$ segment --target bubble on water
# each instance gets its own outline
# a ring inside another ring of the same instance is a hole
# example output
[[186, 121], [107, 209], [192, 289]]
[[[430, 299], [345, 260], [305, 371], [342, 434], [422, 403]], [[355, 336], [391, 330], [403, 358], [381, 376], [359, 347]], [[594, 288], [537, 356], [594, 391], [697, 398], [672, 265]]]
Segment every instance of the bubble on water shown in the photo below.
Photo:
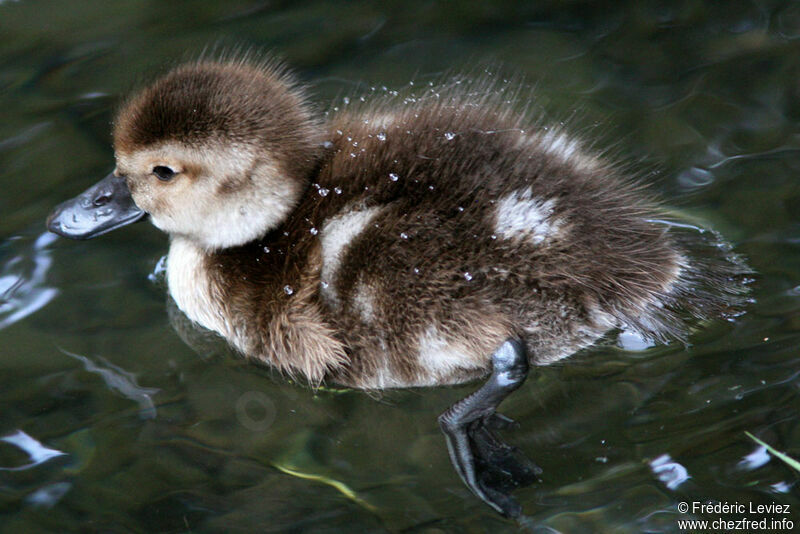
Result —
[[420, 269], [416, 267], [413, 270], [415, 274], [419, 274], [420, 273]]
[[335, 187], [334, 190], [334, 192], [338, 195], [342, 194], [342, 189], [339, 187]]
[[409, 238], [408, 234], [404, 233], [406, 232], [401, 232], [400, 235], [401, 238], [404, 239], [404, 240]]
[[618, 346], [628, 351], [642, 351], [656, 346], [656, 342], [630, 328], [623, 328], [617, 338], [617, 346]]
[[263, 249], [264, 253], [270, 253], [270, 248], [266, 246], [264, 246]]
[[386, 136], [385, 132], [379, 132], [376, 137], [381, 141], [385, 141], [386, 140]]
[[319, 195], [323, 197], [327, 196], [329, 194], [329, 190], [327, 188], [321, 187], [318, 190]]
[[390, 173], [389, 176], [390, 180], [394, 182], [398, 181], [399, 178], [398, 174], [394, 173]]
[[316, 235], [318, 234], [318, 230], [316, 228], [312, 227], [310, 230], [310, 232], [312, 235]]
[[292, 295], [294, 293], [294, 289], [289, 285], [285, 285], [283, 289], [286, 294], [288, 295]]
[[470, 272], [466, 272], [464, 274], [464, 278], [468, 281], [470, 281], [474, 278], [473, 277]]
[[162, 281], [166, 275], [167, 269], [167, 255], [163, 255], [157, 262], [152, 272], [148, 276], [148, 280], [155, 283]]
[[451, 140], [455, 138], [456, 134], [452, 132], [446, 132], [444, 135], [444, 136], [447, 140]]

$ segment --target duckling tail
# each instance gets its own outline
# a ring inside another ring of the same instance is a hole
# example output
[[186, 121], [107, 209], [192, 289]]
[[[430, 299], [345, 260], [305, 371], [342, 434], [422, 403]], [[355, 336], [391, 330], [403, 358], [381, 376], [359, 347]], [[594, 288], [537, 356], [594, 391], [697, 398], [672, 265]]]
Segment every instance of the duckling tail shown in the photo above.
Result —
[[750, 295], [750, 286], [755, 280], [755, 273], [748, 265], [742, 256], [734, 252], [732, 246], [716, 231], [691, 224], [669, 220], [653, 219], [648, 222], [664, 225], [674, 246], [679, 252], [678, 272], [673, 281], [644, 305], [645, 309], [632, 318], [629, 313], [619, 319], [646, 337], [663, 342], [675, 338], [687, 344], [688, 326], [695, 322], [722, 318], [731, 321], [744, 313], [745, 306], [753, 301]]

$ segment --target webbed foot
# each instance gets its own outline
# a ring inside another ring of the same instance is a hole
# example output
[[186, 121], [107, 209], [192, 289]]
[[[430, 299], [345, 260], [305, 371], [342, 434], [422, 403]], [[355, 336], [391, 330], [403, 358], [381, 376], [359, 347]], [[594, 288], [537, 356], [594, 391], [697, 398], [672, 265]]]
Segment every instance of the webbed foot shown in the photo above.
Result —
[[481, 388], [453, 405], [439, 417], [439, 424], [445, 436], [451, 459], [457, 473], [472, 492], [503, 516], [515, 518], [521, 515], [521, 506], [510, 494], [515, 488], [531, 485], [542, 471], [517, 448], [507, 444], [496, 435], [495, 431], [518, 427], [517, 423], [505, 416], [496, 412], [498, 405], [512, 392], [519, 388], [527, 377], [528, 363], [523, 344], [515, 340], [508, 340], [492, 355], [493, 371], [489, 379]]

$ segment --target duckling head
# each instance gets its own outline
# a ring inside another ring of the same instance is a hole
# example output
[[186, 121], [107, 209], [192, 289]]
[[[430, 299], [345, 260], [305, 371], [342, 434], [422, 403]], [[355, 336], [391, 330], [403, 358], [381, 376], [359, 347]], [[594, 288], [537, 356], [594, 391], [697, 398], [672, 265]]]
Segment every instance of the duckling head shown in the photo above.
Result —
[[91, 217], [79, 210], [94, 207], [108, 212], [107, 198], [94, 191], [104, 182], [108, 182], [102, 191], [124, 189], [138, 209], [149, 214], [155, 226], [173, 236], [182, 236], [208, 251], [237, 246], [256, 239], [280, 224], [297, 204], [319, 155], [321, 135], [318, 122], [300, 87], [278, 63], [234, 60], [230, 61], [203, 61], [179, 66], [128, 99], [114, 121], [114, 143], [116, 163], [114, 174], [82, 195], [59, 206], [51, 217], [49, 225], [52, 230], [68, 237], [88, 238], [125, 224], [117, 221], [99, 231], [83, 228], [71, 232], [69, 220], [75, 221], [76, 212], [88, 221]]

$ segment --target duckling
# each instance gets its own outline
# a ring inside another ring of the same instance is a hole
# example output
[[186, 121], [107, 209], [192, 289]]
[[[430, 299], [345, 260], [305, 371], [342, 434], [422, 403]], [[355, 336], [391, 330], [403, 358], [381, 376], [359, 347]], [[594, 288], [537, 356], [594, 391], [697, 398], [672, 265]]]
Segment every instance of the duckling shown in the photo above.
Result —
[[171, 237], [166, 276], [171, 298], [192, 321], [219, 334], [245, 356], [315, 385], [327, 381], [365, 390], [458, 384], [489, 376], [482, 386], [438, 417], [455, 470], [472, 492], [499, 513], [516, 518], [522, 511], [508, 487], [535, 479], [539, 468], [494, 434], [513, 422], [496, 412], [498, 405], [524, 382], [530, 368], [559, 361], [622, 326], [653, 340], [686, 339], [686, 316], [711, 319], [742, 305], [747, 266], [709, 232], [689, 232], [669, 221], [651, 195], [616, 166], [562, 131], [537, 124], [515, 110], [489, 82], [456, 84], [407, 99], [388, 97], [322, 117], [310, 103], [302, 85], [276, 60], [204, 59], [178, 66], [128, 99], [114, 120], [115, 167], [113, 173], [81, 195], [58, 206], [47, 222], [51, 231], [70, 238], [89, 239], [145, 217]]

